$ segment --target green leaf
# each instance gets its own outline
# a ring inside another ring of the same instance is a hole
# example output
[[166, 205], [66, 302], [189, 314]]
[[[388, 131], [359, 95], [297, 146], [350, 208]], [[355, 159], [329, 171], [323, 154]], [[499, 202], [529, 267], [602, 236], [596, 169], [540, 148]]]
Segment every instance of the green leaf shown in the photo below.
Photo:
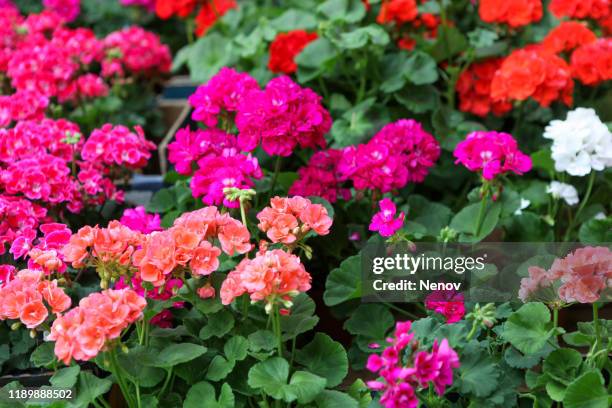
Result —
[[601, 219], [597, 219], [593, 218], [582, 224], [579, 230], [579, 238], [582, 243], [591, 244], [597, 244], [605, 242], [612, 242], [612, 217], [608, 217]]
[[554, 162], [551, 157], [551, 152], [550, 148], [544, 148], [532, 154], [531, 155], [532, 164], [533, 168], [538, 168], [544, 170], [548, 172], [554, 172]]
[[425, 53], [420, 51], [416, 51], [408, 57], [406, 64], [406, 70], [404, 73], [409, 81], [416, 85], [421, 85], [430, 84], [436, 82], [438, 78], [438, 74], [436, 61], [432, 57]]
[[159, 213], [163, 213], [167, 212], [175, 207], [176, 203], [175, 198], [171, 190], [166, 188], [158, 191], [154, 194], [149, 202], [146, 207], [148, 212]]
[[461, 364], [459, 369], [460, 389], [462, 393], [471, 393], [478, 397], [485, 397], [497, 389], [499, 373], [497, 369], [497, 364], [489, 357], [487, 353], [476, 341], [471, 341], [464, 349], [462, 353]]
[[301, 293], [293, 299], [293, 304], [290, 315], [285, 316], [281, 316], [280, 320], [284, 340], [291, 339], [302, 333], [309, 331], [315, 327], [319, 320], [318, 316], [315, 315], [315, 303], [310, 297], [303, 293]]
[[409, 110], [415, 113], [422, 113], [435, 110], [439, 104], [439, 97], [437, 89], [430, 85], [424, 85], [422, 86], [409, 86], [394, 94], [395, 99], [401, 104]]
[[547, 344], [543, 349], [536, 353], [524, 355], [513, 347], [508, 347], [504, 353], [504, 359], [509, 366], [514, 368], [523, 369], [531, 368], [538, 364], [542, 358], [548, 354], [552, 351], [552, 347]]
[[502, 336], [521, 352], [525, 354], [535, 353], [543, 348], [552, 334], [552, 326], [550, 313], [547, 307], [542, 303], [526, 303], [510, 316], [504, 325]]
[[351, 334], [364, 336], [371, 339], [384, 339], [388, 330], [394, 325], [395, 320], [388, 308], [380, 304], [362, 304], [353, 312], [350, 318], [346, 321], [344, 326]]
[[336, 408], [340, 407], [345, 408], [359, 408], [359, 403], [354, 399], [350, 396], [344, 393], [338, 391], [330, 390], [325, 390], [319, 394], [315, 400], [315, 403], [318, 408]]
[[210, 383], [203, 381], [192, 386], [187, 393], [183, 406], [183, 408], [233, 408], [235, 404], [234, 396], [231, 387], [225, 382], [221, 388], [218, 401], [215, 396], [215, 389]]
[[76, 384], [80, 371], [80, 366], [76, 365], [71, 367], [63, 368], [55, 372], [55, 374], [51, 377], [49, 381], [52, 386], [56, 388], [72, 388]]
[[566, 389], [570, 382], [574, 380], [577, 374], [578, 369], [582, 363], [582, 356], [577, 350], [565, 348], [555, 350], [544, 360], [543, 367], [543, 372], [547, 379], [545, 385], [548, 395], [555, 401], [559, 402], [563, 401]]
[[30, 361], [37, 367], [46, 367], [51, 365], [55, 360], [54, 347], [55, 343], [51, 342], [45, 342], [36, 348], [30, 357]]
[[292, 376], [286, 391], [285, 401], [290, 402], [296, 399], [301, 404], [305, 404], [313, 401], [320, 392], [324, 390], [326, 383], [326, 379], [305, 371], [297, 371]]
[[166, 369], [192, 360], [206, 353], [207, 348], [202, 346], [190, 343], [180, 343], [178, 344], [173, 344], [161, 350], [154, 360], [152, 365], [156, 367], [166, 368]]
[[349, 23], [355, 23], [361, 20], [366, 15], [366, 10], [361, 0], [328, 0], [317, 6], [317, 11], [330, 20], [335, 21], [343, 21]]
[[232, 52], [232, 45], [231, 41], [218, 33], [212, 32], [199, 39], [194, 43], [187, 62], [191, 76], [193, 81], [202, 83], [207, 81], [219, 71], [222, 67], [231, 65], [235, 58]]
[[297, 353], [295, 357], [296, 361], [303, 365], [316, 375], [323, 377], [327, 379], [327, 387], [332, 388], [340, 384], [348, 372], [348, 359], [345, 351], [342, 345], [327, 335], [322, 333], [316, 333], [314, 339]]
[[429, 51], [429, 54], [438, 62], [446, 60], [466, 50], [468, 46], [468, 41], [464, 35], [456, 27], [448, 25], [440, 25], [437, 32], [436, 41], [433, 46]]
[[295, 9], [289, 9], [278, 17], [270, 21], [270, 25], [279, 32], [285, 32], [297, 29], [298, 28], [307, 30], [316, 28], [317, 22], [315, 15], [306, 11]]
[[231, 330], [234, 326], [235, 320], [231, 312], [226, 310], [222, 310], [218, 312], [209, 316], [207, 324], [203, 326], [199, 334], [199, 337], [204, 340], [206, 340], [212, 337], [217, 337], [221, 338]]
[[603, 383], [603, 379], [598, 371], [589, 371], [578, 378], [569, 385], [566, 390], [563, 402], [565, 408], [608, 408], [610, 403], [608, 393]]
[[499, 38], [498, 34], [494, 31], [486, 29], [480, 28], [476, 28], [476, 29], [467, 33], [467, 36], [470, 44], [475, 48], [480, 48], [489, 47], [493, 45], [495, 41]]
[[249, 349], [252, 351], [257, 352], [261, 350], [273, 350], [276, 346], [276, 339], [274, 333], [268, 330], [259, 330], [249, 335], [248, 339], [249, 343]]
[[297, 75], [300, 82], [306, 82], [333, 68], [336, 58], [338, 54], [336, 49], [328, 39], [321, 37], [310, 43], [295, 57], [295, 61], [298, 66], [298, 71]]
[[477, 242], [489, 235], [496, 227], [500, 217], [502, 206], [498, 203], [487, 203], [483, 220], [479, 236], [475, 236], [477, 225], [477, 220], [479, 216], [481, 205], [479, 202], [465, 207], [454, 216], [450, 224], [450, 228], [469, 235], [470, 236], [469, 240]]
[[235, 363], [234, 359], [229, 361], [224, 357], [220, 355], [216, 355], [213, 359], [210, 364], [206, 375], [206, 379], [213, 381], [218, 381], [224, 379], [233, 370]]
[[238, 361], [244, 360], [246, 358], [248, 349], [249, 343], [245, 337], [241, 336], [234, 336], [228, 340], [224, 346], [224, 354], [229, 360]]
[[383, 47], [389, 43], [389, 36], [385, 30], [378, 25], [369, 25], [365, 27], [361, 27], [349, 32], [342, 33], [337, 43], [341, 48], [351, 50], [363, 48], [369, 44], [375, 45], [381, 47]]
[[358, 253], [344, 260], [339, 267], [331, 271], [327, 278], [326, 285], [326, 289], [324, 293], [324, 301], [327, 306], [334, 306], [349, 300], [361, 297], [361, 257]]
[[283, 399], [285, 396], [287, 381], [289, 373], [289, 365], [287, 361], [280, 357], [274, 357], [256, 364], [249, 370], [248, 377], [248, 385], [253, 388], [259, 389], [263, 389], [265, 393], [276, 399]]
[[101, 379], [86, 370], [79, 373], [78, 382], [78, 388], [75, 394], [75, 399], [71, 401], [73, 405], [80, 406], [89, 406], [97, 398], [107, 393], [110, 389], [113, 383], [109, 378]]

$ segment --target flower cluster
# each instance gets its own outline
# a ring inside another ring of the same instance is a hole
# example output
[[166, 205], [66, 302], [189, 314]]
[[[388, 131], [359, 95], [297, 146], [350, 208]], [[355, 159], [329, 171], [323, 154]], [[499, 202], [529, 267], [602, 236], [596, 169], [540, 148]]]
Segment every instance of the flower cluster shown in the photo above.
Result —
[[138, 206], [133, 209], [126, 209], [120, 219], [120, 223], [135, 231], [138, 231], [144, 234], [148, 234], [152, 232], [161, 230], [161, 220], [159, 214], [148, 214], [146, 211], [144, 206]]
[[465, 112], [469, 112], [479, 116], [485, 116], [491, 112], [496, 115], [500, 116], [512, 109], [512, 104], [504, 100], [494, 100], [491, 95], [491, 83], [496, 72], [504, 60], [497, 57], [472, 64], [459, 76], [456, 86], [460, 101], [460, 109]]
[[34, 91], [22, 90], [10, 95], [0, 96], [0, 128], [9, 126], [12, 121], [16, 122], [26, 120], [41, 120], [49, 104], [49, 100], [46, 96]]
[[56, 13], [60, 16], [67, 22], [71, 22], [77, 18], [80, 13], [80, 0], [43, 0], [44, 7], [48, 10]]
[[221, 286], [220, 295], [222, 303], [226, 305], [230, 304], [235, 298], [247, 292], [253, 302], [266, 300], [266, 310], [270, 312], [270, 307], [278, 300], [286, 307], [291, 307], [291, 298], [302, 292], [309, 290], [311, 286], [311, 277], [297, 256], [278, 249], [258, 253], [254, 259], [244, 258], [228, 275]]
[[[583, 303], [593, 303], [599, 300], [603, 292], [612, 288], [612, 251], [605, 247], [585, 247], [577, 249], [562, 259], [556, 259], [548, 270], [535, 266], [528, 269], [529, 277], [521, 279], [521, 287], [519, 291], [519, 298], [525, 302], [532, 299], [541, 299], [552, 300], [556, 298], [568, 303], [576, 302]], [[561, 284], [552, 296], [545, 295], [547, 291], [554, 290], [557, 282]]]
[[323, 198], [331, 203], [335, 203], [340, 198], [346, 200], [350, 199], [351, 195], [350, 189], [342, 187], [341, 175], [338, 170], [338, 164], [343, 154], [342, 150], [336, 149], [329, 149], [316, 152], [311, 156], [307, 166], [303, 167], [298, 170], [298, 178], [294, 183], [289, 190], [289, 195], [310, 196], [318, 196]]
[[494, 101], [522, 101], [531, 97], [544, 107], [548, 106], [554, 101], [560, 99], [567, 105], [571, 105], [574, 84], [572, 78], [570, 67], [562, 58], [547, 51], [543, 48], [535, 46], [513, 51], [509, 56], [505, 58], [500, 68], [496, 71], [491, 84], [491, 96]]
[[273, 72], [278, 73], [290, 74], [296, 72], [297, 66], [294, 60], [297, 55], [311, 42], [317, 39], [318, 35], [316, 33], [312, 33], [302, 30], [295, 30], [290, 32], [278, 34], [272, 43], [270, 43], [268, 68]]
[[612, 133], [608, 128], [599, 118], [594, 110], [589, 108], [578, 108], [569, 112], [565, 120], [553, 120], [545, 129], [543, 137], [553, 141], [551, 156], [555, 163], [555, 170], [565, 172], [573, 176], [584, 176], [594, 171], [601, 171], [612, 165]]
[[384, 198], [378, 202], [380, 211], [373, 216], [370, 223], [369, 228], [370, 231], [377, 231], [382, 237], [390, 237], [394, 235], [396, 231], [402, 228], [404, 221], [405, 215], [402, 211], [396, 219], [397, 210], [395, 204], [388, 198]]
[[10, 251], [16, 260], [27, 255], [28, 259], [28, 268], [32, 270], [41, 270], [47, 275], [54, 273], [63, 273], [66, 269], [61, 250], [70, 240], [71, 232], [65, 224], [55, 223], [46, 223], [39, 226], [42, 235], [36, 239], [36, 234], [22, 235], [13, 241]]
[[[134, 253], [133, 262], [139, 269], [139, 276], [144, 281], [149, 282], [158, 287], [164, 285], [176, 268], [188, 268], [194, 276], [204, 276], [209, 275], [219, 267], [219, 256], [222, 251], [231, 256], [237, 253], [243, 254], [251, 250], [250, 235], [247, 229], [243, 224], [226, 214], [219, 213], [216, 207], [206, 207], [200, 210], [184, 214], [176, 220], [172, 227], [164, 231], [152, 233], [146, 236], [140, 248]], [[221, 249], [215, 246], [210, 242], [213, 238], [217, 238], [221, 245]]]
[[88, 264], [103, 267], [98, 268], [102, 281], [114, 281], [119, 278], [119, 274], [115, 274], [110, 270], [104, 269], [104, 264], [114, 263], [126, 267], [130, 265], [131, 257], [135, 250], [141, 246], [143, 241], [143, 235], [125, 226], [118, 221], [111, 221], [107, 228], [86, 226], [70, 237], [68, 244], [63, 247], [62, 252], [65, 262], [70, 263], [75, 268], [81, 268]]
[[532, 164], [530, 157], [521, 152], [518, 148], [516, 140], [509, 134], [492, 131], [476, 131], [469, 134], [464, 141], [460, 142], [456, 147], [454, 151], [454, 155], [456, 159], [456, 163], [460, 163], [465, 166], [468, 170], [476, 172], [481, 172], [483, 178], [487, 180], [493, 180], [496, 176], [510, 171], [520, 175], [531, 170]]
[[573, 52], [571, 56], [571, 63], [572, 75], [586, 85], [593, 86], [612, 79], [612, 38], [601, 38], [596, 41], [582, 45]]
[[377, 23], [381, 24], [385, 24], [393, 22], [399, 25], [414, 20], [418, 14], [417, 4], [416, 0], [389, 0], [387, 1], [383, 1], [378, 15], [376, 19]]
[[539, 21], [543, 15], [542, 0], [517, 0], [509, 2], [501, 0], [480, 0], [478, 9], [480, 18], [487, 23], [499, 23], [506, 24], [514, 28], [524, 26]]
[[422, 182], [425, 178], [429, 169], [440, 156], [440, 146], [434, 137], [425, 131], [419, 123], [414, 120], [403, 119], [396, 122], [386, 125], [367, 143], [356, 146], [350, 146], [344, 149], [338, 168], [343, 180], [352, 180], [355, 188], [360, 190], [367, 189], [377, 189], [384, 193], [396, 189], [404, 187], [408, 182]]
[[[20, 197], [10, 196], [4, 194], [0, 194], [0, 254], [4, 254], [6, 250], [6, 245], [12, 245], [16, 239], [20, 239], [25, 242], [30, 243], [36, 236], [39, 225], [47, 221], [47, 209]], [[29, 250], [29, 244], [25, 249], [25, 251]]]
[[197, 121], [201, 121], [209, 127], [216, 127], [219, 121], [219, 117], [223, 118], [227, 121], [232, 118], [229, 116], [237, 111], [241, 100], [252, 90], [259, 88], [256, 80], [246, 73], [240, 73], [231, 68], [224, 67], [206, 83], [198, 87], [195, 93], [189, 97], [189, 102], [194, 108], [192, 118]]
[[[123, 192], [118, 190], [111, 179], [124, 175], [126, 169], [136, 169], [144, 166], [154, 145], [145, 139], [139, 128], [136, 134], [121, 126], [106, 125], [101, 129], [94, 130], [90, 138], [84, 140], [79, 128], [75, 124], [65, 120], [44, 119], [39, 121], [19, 121], [14, 128], [0, 129], [0, 184], [8, 194], [23, 196], [30, 200], [40, 201], [51, 207], [65, 206], [70, 212], [79, 213], [84, 206], [101, 204], [110, 199], [119, 201], [123, 200]], [[112, 171], [117, 168], [122, 168], [120, 172]]]
[[195, 33], [199, 36], [203, 36], [216, 22], [220, 18], [230, 10], [237, 7], [236, 0], [213, 0], [202, 2], [195, 0], [157, 0], [155, 3], [155, 10], [157, 15], [164, 20], [176, 15], [181, 18], [186, 18], [195, 11], [198, 4], [201, 3], [201, 7], [198, 12], [195, 18]]
[[464, 295], [460, 292], [441, 290], [430, 292], [430, 294], [425, 298], [425, 305], [426, 309], [431, 310], [445, 317], [446, 323], [451, 324], [459, 321], [464, 317], [465, 313]]
[[414, 339], [414, 334], [410, 332], [411, 328], [411, 322], [397, 322], [393, 337], [387, 339], [388, 345], [380, 355], [372, 354], [368, 359], [366, 366], [369, 371], [377, 373], [382, 379], [367, 382], [370, 389], [383, 392], [379, 403], [386, 408], [415, 408], [420, 404], [415, 391], [433, 386], [437, 394], [441, 396], [445, 393], [447, 387], [453, 383], [453, 370], [460, 366], [458, 354], [449, 346], [447, 338], [441, 341], [435, 340], [431, 352], [418, 350], [418, 344]]
[[261, 231], [265, 232], [268, 238], [274, 243], [281, 243], [289, 245], [296, 243], [312, 230], [319, 235], [327, 235], [332, 224], [332, 220], [324, 206], [320, 204], [314, 204], [308, 199], [298, 196], [289, 198], [273, 197], [269, 205], [256, 215], [260, 222], [258, 226]]
[[558, 18], [565, 17], [583, 19], [587, 18], [598, 19], [605, 17], [612, 14], [610, 0], [551, 0], [549, 7], [550, 11]]
[[102, 42], [105, 50], [105, 57], [102, 63], [102, 73], [106, 76], [114, 76], [112, 75], [124, 76], [126, 72], [148, 76], [159, 73], [169, 73], [172, 61], [171, 55], [168, 46], [162, 44], [157, 35], [153, 33], [136, 26], [132, 26], [109, 34]]
[[543, 48], [555, 54], [566, 51], [571, 51], [580, 46], [592, 43], [596, 41], [597, 37], [585, 24], [574, 21], [567, 21], [560, 24], [560, 25], [551, 30], [543, 40], [542, 43]]
[[168, 145], [169, 161], [175, 165], [178, 173], [188, 175], [192, 174], [194, 163], [197, 163], [197, 168], [190, 183], [194, 197], [202, 197], [205, 204], [212, 205], [220, 205], [221, 203], [230, 208], [238, 207], [239, 203], [237, 200], [229, 200], [224, 193], [226, 188], [248, 189], [254, 186], [253, 179], [260, 179], [263, 175], [257, 159], [250, 154], [243, 155], [238, 145], [236, 136], [215, 128], [204, 130], [191, 131], [188, 127], [178, 131], [174, 141]]
[[326, 144], [324, 136], [330, 129], [332, 123], [330, 115], [320, 102], [322, 98], [310, 89], [301, 87], [286, 76], [281, 76], [270, 81], [264, 90], [253, 89], [247, 96], [242, 98], [236, 118], [236, 125], [239, 131], [238, 144], [244, 151], [253, 151], [260, 142], [263, 150], [270, 155], [289, 156], [297, 145], [303, 148], [323, 148]]
[[132, 169], [140, 168], [144, 166], [151, 156], [150, 151], [155, 149], [155, 144], [147, 140], [144, 135], [144, 132], [140, 126], [135, 126], [135, 132], [131, 132], [127, 127], [121, 125], [115, 126], [106, 123], [102, 128], [94, 130], [84, 144], [82, 148], [81, 155], [83, 159], [90, 162], [101, 163], [111, 166], [120, 166]]
[[48, 338], [55, 342], [55, 354], [59, 360], [69, 365], [72, 359], [79, 361], [88, 361], [97, 356], [100, 351], [104, 350], [108, 342], [120, 337], [122, 331], [132, 323], [141, 318], [147, 302], [135, 292], [129, 289], [114, 290], [110, 289], [99, 293], [94, 293], [84, 298], [79, 302], [79, 306], [58, 317], [53, 324]]
[[18, 320], [30, 329], [35, 329], [49, 318], [49, 311], [53, 314], [59, 314], [70, 307], [71, 300], [58, 285], [57, 280], [45, 280], [41, 271], [34, 271], [25, 269], [19, 272], [8, 281], [4, 281], [0, 289], [0, 320]]

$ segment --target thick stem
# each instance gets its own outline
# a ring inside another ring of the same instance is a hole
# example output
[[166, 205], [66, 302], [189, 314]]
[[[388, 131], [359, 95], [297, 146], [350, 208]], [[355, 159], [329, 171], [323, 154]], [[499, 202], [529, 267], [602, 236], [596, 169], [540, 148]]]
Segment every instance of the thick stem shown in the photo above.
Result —
[[598, 307], [597, 303], [593, 303], [592, 307], [593, 309], [593, 321], [597, 346], [595, 350], [597, 350], [601, 345], [600, 328], [599, 324], [598, 311]]
[[489, 189], [487, 184], [485, 184], [478, 216], [474, 231], [475, 231], [475, 237], [478, 237], [480, 234], [484, 220], [486, 212], [486, 208]]
[[273, 310], [273, 315], [272, 319], [274, 332], [277, 339], [277, 351], [279, 357], [283, 357], [283, 344], [280, 317], [279, 309], [278, 305], [274, 305]]
[[111, 370], [113, 374], [116, 379], [121, 391], [128, 406], [130, 408], [137, 406], [133, 401], [131, 395], [130, 390], [122, 374], [121, 369], [118, 363], [116, 352], [116, 347], [110, 350], [109, 354], [109, 358], [111, 366]]
[[478, 326], [478, 322], [475, 320], [473, 323], [472, 327], [466, 338], [467, 341], [470, 341], [475, 334], [477, 330]]

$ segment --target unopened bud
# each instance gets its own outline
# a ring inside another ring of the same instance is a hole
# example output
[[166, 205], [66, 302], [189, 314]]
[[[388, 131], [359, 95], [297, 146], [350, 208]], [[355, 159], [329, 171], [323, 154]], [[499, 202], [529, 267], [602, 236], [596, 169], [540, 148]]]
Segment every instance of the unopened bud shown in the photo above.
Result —
[[16, 322], [11, 325], [11, 330], [16, 331], [14, 330], [18, 330], [21, 326], [21, 322]]

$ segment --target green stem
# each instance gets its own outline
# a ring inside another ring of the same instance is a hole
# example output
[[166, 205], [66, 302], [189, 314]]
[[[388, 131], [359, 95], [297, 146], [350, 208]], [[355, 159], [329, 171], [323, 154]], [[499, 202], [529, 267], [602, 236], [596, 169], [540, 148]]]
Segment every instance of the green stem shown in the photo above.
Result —
[[167, 370], [167, 375], [163, 385], [162, 386], [162, 387], [158, 394], [158, 399], [162, 397], [165, 393], [168, 386], [172, 377], [173, 371], [173, 367], [171, 367], [171, 368]]
[[274, 305], [273, 310], [273, 319], [272, 319], [274, 331], [277, 339], [277, 350], [279, 357], [283, 357], [283, 344], [280, 317], [279, 309], [278, 305]]
[[485, 217], [487, 200], [488, 196], [489, 189], [488, 184], [485, 184], [482, 198], [478, 216], [475, 228], [475, 237], [479, 237], [482, 227], [483, 222]]
[[593, 321], [597, 346], [596, 351], [601, 345], [600, 328], [598, 314], [598, 306], [597, 302], [592, 304], [593, 314]]
[[475, 320], [472, 325], [472, 327], [466, 338], [467, 341], [470, 341], [475, 334], [477, 330], [478, 326], [478, 322]]
[[593, 187], [596, 176], [596, 172], [592, 169], [589, 179], [588, 183], [587, 190], [578, 209], [567, 228], [566, 233], [564, 239], [567, 242], [574, 227], [575, 222], [579, 217], [581, 213], [586, 206], [592, 192]]
[[418, 318], [417, 316], [401, 308], [390, 303], [384, 302], [383, 304], [391, 309], [392, 309], [412, 319], [417, 320]]
[[247, 220], [245, 208], [244, 201], [241, 196], [241, 198], [239, 200], [241, 217], [243, 225], [248, 228], [247, 225]]
[[112, 372], [115, 377], [123, 395], [128, 407], [134, 407], [134, 403], [132, 400], [131, 394], [128, 386], [121, 372], [122, 371], [118, 363], [116, 352], [116, 347], [109, 351], [109, 356], [111, 367]]
[[554, 337], [557, 339], [557, 332], [556, 330], [558, 326], [558, 317], [559, 309], [555, 306], [553, 306], [553, 328], [555, 331]]

